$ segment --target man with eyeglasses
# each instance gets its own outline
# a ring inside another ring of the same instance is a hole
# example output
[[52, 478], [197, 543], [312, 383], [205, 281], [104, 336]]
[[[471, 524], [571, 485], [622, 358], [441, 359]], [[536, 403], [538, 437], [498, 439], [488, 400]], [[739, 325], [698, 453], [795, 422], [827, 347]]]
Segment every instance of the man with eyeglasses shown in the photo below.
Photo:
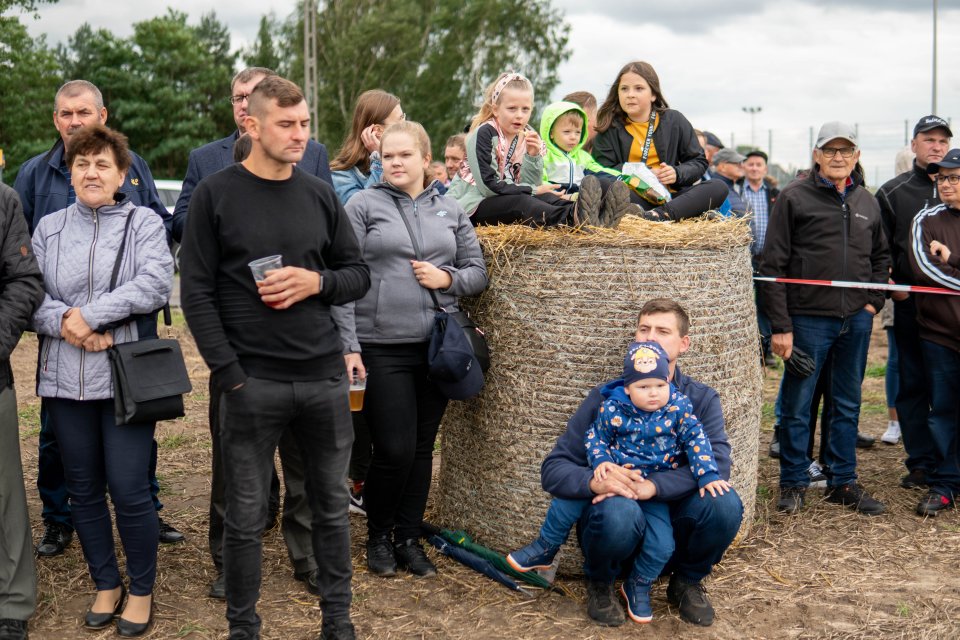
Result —
[[[927, 485], [927, 478], [936, 466], [936, 447], [928, 422], [931, 401], [930, 388], [926, 381], [928, 368], [924, 358], [917, 316], [917, 301], [914, 295], [896, 292], [891, 294], [894, 304], [894, 324], [893, 331], [899, 363], [899, 388], [895, 403], [902, 439], [907, 456], [905, 462], [908, 473], [901, 479], [901, 486], [908, 489], [924, 489]], [[948, 122], [935, 115], [929, 115], [920, 119], [915, 125], [910, 146], [916, 156], [911, 169], [897, 176], [881, 186], [876, 195], [890, 246], [892, 265], [891, 279], [898, 284], [917, 284], [910, 262], [911, 251], [909, 241], [910, 230], [914, 219], [921, 210], [936, 207], [940, 202], [937, 186], [927, 172], [930, 165], [943, 159], [949, 148], [952, 135]]]
[[[926, 370], [925, 383], [929, 390], [929, 404], [928, 426], [935, 449], [935, 465], [927, 477], [929, 489], [927, 496], [918, 503], [915, 511], [922, 516], [936, 516], [939, 511], [955, 507], [955, 501], [960, 492], [960, 460], [958, 456], [958, 432], [960, 428], [960, 395], [955, 387], [960, 376], [960, 296], [917, 294], [916, 299], [917, 320], [922, 355]], [[910, 234], [910, 263], [917, 283], [960, 290], [960, 149], [951, 149], [940, 161], [928, 163], [927, 172], [935, 178], [942, 203], [923, 210], [914, 218]]]
[[[58, 89], [54, 100], [53, 123], [60, 136], [51, 149], [32, 158], [21, 166], [14, 184], [31, 234], [42, 217], [72, 205], [76, 199], [65, 158], [72, 136], [87, 126], [106, 123], [109, 114], [100, 91], [92, 82], [77, 79], [66, 82]], [[61, 555], [73, 538], [73, 525], [59, 445], [48, 423], [46, 403], [41, 399], [37, 487], [41, 498], [44, 532], [35, 549], [39, 558]], [[120, 190], [132, 204], [150, 208], [160, 216], [169, 235], [171, 227], [171, 216], [160, 199], [151, 171], [143, 158], [131, 151], [132, 162]], [[159, 484], [156, 476], [157, 444], [154, 440], [148, 473], [152, 500], [158, 512], [163, 506], [159, 498]], [[185, 536], [161, 518], [159, 522], [159, 542], [170, 544], [185, 541]]]
[[[173, 216], [173, 238], [181, 243], [193, 190], [201, 180], [234, 164], [234, 144], [245, 131], [249, 95], [264, 78], [278, 75], [273, 70], [263, 67], [249, 67], [236, 74], [232, 81], [230, 99], [237, 129], [225, 138], [207, 144], [191, 151], [181, 193], [178, 199]], [[311, 513], [305, 491], [303, 463], [291, 434], [285, 434], [278, 447], [284, 472], [285, 492], [282, 525], [282, 531], [296, 579], [303, 582], [311, 593], [318, 593], [317, 568], [311, 541]], [[212, 447], [212, 472], [209, 517], [209, 547], [217, 574], [207, 594], [214, 599], [226, 599], [222, 552], [223, 548], [225, 501], [224, 496], [224, 480], [220, 451], [219, 410], [221, 390], [210, 382], [208, 416]], [[332, 184], [327, 151], [324, 145], [310, 138], [297, 168]], [[269, 511], [265, 528], [273, 527], [279, 512], [279, 480], [275, 468], [272, 475]]]
[[[760, 288], [761, 302], [772, 323], [772, 351], [788, 361], [795, 351], [809, 355], [815, 363], [813, 374], [803, 377], [785, 371], [781, 389], [780, 477], [779, 510], [792, 515], [802, 508], [810, 478], [807, 472], [812, 460], [806, 455], [810, 432], [811, 401], [823, 365], [832, 356], [831, 390], [834, 410], [828, 440], [831, 473], [825, 495], [827, 501], [847, 506], [865, 515], [879, 515], [886, 509], [857, 483], [855, 450], [861, 401], [861, 389], [874, 317], [885, 301], [881, 291], [764, 283]], [[814, 163], [809, 175], [788, 185], [777, 199], [769, 223], [760, 269], [762, 276], [883, 283], [888, 279], [889, 253], [877, 202], [863, 186], [862, 174], [857, 169], [860, 154], [855, 129], [846, 123], [828, 122], [821, 127], [813, 154]]]

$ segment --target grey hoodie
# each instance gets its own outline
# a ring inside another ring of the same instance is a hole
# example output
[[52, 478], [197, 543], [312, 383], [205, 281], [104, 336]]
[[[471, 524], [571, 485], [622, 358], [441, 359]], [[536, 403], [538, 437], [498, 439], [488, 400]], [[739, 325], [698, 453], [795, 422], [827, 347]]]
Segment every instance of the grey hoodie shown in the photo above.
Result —
[[[38, 377], [38, 396], [83, 400], [99, 400], [113, 397], [112, 375], [106, 352], [87, 352], [66, 342], [61, 336], [62, 317], [69, 308], [78, 307], [86, 323], [93, 329], [139, 314], [155, 311], [167, 302], [173, 283], [173, 261], [167, 245], [165, 231], [160, 217], [152, 210], [124, 201], [118, 204], [100, 207], [94, 210], [78, 202], [41, 219], [33, 235], [33, 248], [44, 276], [45, 298], [33, 317], [34, 328], [42, 340]], [[110, 280], [122, 239], [127, 218], [133, 215], [115, 290], [109, 291]], [[136, 322], [130, 322], [114, 330], [112, 334], [116, 344], [138, 340]]]
[[346, 211], [356, 234], [364, 260], [370, 269], [371, 287], [363, 298], [347, 305], [332, 308], [346, 353], [360, 351], [360, 343], [393, 344], [426, 342], [431, 333], [435, 311], [429, 292], [416, 281], [410, 261], [416, 259], [412, 241], [394, 203], [398, 199], [421, 248], [424, 260], [451, 274], [452, 283], [449, 289], [435, 291], [440, 303], [447, 311], [457, 310], [457, 296], [478, 295], [487, 285], [487, 276], [483, 256], [473, 227], [460, 205], [453, 198], [440, 195], [432, 184], [414, 200], [388, 183], [381, 183], [355, 194], [346, 205]]

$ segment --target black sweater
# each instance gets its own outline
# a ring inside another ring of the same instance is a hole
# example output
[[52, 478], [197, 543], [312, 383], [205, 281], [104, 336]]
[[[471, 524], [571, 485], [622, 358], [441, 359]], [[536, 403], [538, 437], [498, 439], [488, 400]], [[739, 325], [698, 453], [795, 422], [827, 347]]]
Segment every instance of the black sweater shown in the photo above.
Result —
[[[342, 304], [361, 298], [370, 287], [369, 268], [364, 264], [349, 220], [330, 185], [295, 168], [290, 179], [277, 181], [259, 178], [237, 163], [201, 181], [192, 195], [181, 253], [182, 304], [186, 319], [215, 384], [226, 391], [245, 381], [247, 376], [284, 381], [317, 380], [332, 377], [345, 371], [339, 335], [329, 313], [330, 305]], [[281, 253], [284, 266], [297, 266], [321, 273], [322, 291], [284, 310], [274, 310], [261, 301], [248, 264], [251, 260]]]

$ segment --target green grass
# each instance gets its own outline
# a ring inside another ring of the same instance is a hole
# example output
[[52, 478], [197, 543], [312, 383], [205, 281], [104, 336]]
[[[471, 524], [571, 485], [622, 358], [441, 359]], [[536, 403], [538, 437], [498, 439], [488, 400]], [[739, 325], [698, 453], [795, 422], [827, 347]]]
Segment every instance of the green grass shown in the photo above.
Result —
[[908, 604], [904, 602], [898, 602], [896, 608], [896, 615], [902, 618], [910, 617], [910, 609]]
[[866, 368], [865, 373], [865, 377], [870, 378], [883, 378], [886, 376], [886, 372], [887, 368], [885, 363], [870, 366]]
[[757, 485], [757, 498], [760, 500], [766, 500], [770, 498], [772, 494], [772, 492], [770, 488], [764, 485]]
[[186, 322], [182, 310], [179, 308], [171, 308], [172, 327], [186, 327]]
[[201, 634], [205, 634], [209, 633], [209, 629], [198, 623], [189, 622], [179, 627], [176, 634], [176, 638], [183, 638], [191, 635], [195, 633]]
[[158, 440], [158, 446], [163, 449], [175, 449], [180, 447], [189, 442], [189, 438], [181, 432], [176, 434], [169, 435]]

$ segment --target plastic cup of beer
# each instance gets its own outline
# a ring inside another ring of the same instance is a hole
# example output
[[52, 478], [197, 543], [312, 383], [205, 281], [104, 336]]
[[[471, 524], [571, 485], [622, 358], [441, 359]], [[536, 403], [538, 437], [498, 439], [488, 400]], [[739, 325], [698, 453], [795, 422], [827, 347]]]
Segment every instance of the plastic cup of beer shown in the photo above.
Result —
[[266, 278], [266, 272], [282, 268], [282, 255], [272, 255], [255, 260], [248, 263], [254, 278], [255, 282], [260, 283]]
[[349, 389], [349, 396], [350, 408], [352, 412], [358, 412], [362, 410], [366, 385], [366, 378], [362, 379], [358, 377], [353, 381], [351, 383]]

